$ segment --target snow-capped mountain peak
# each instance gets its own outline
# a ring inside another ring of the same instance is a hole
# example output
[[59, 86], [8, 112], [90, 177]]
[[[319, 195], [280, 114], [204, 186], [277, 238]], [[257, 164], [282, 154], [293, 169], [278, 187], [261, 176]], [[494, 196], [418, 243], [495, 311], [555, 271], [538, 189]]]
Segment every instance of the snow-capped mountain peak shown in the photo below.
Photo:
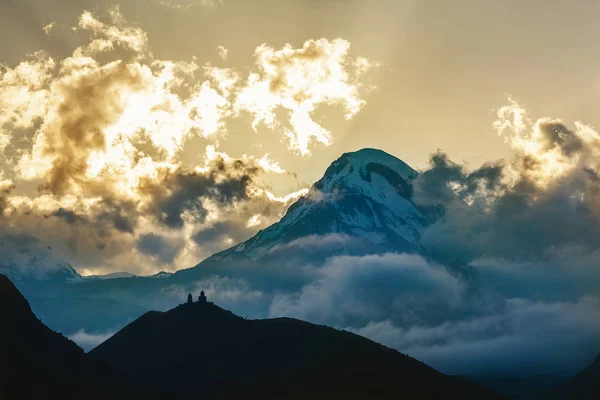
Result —
[[[338, 159], [332, 163], [325, 173], [322, 179], [317, 182], [314, 186], [322, 192], [331, 192], [337, 188], [345, 186], [348, 189], [358, 189], [366, 193], [377, 190], [377, 183], [372, 183], [372, 174], [375, 173], [383, 176], [389, 178], [393, 175], [397, 175], [395, 182], [402, 185], [402, 182], [409, 182], [417, 176], [417, 172], [401, 160], [387, 153], [380, 150], [367, 148], [354, 152], [344, 154]], [[402, 181], [397, 180], [398, 176]]]
[[[365, 149], [354, 152], [345, 153], [330, 165], [323, 177], [312, 186], [308, 193], [291, 206], [284, 217], [277, 223], [258, 233], [252, 239], [212, 257], [217, 260], [242, 257], [257, 260], [282, 248], [298, 242], [302, 238], [334, 235], [360, 241], [364, 244], [372, 247], [372, 251], [400, 251], [417, 252], [421, 250], [419, 242], [422, 230], [429, 222], [427, 217], [421, 209], [412, 202], [413, 182], [418, 173], [401, 160], [380, 150], [372, 149]], [[306, 246], [306, 239], [300, 241]]]

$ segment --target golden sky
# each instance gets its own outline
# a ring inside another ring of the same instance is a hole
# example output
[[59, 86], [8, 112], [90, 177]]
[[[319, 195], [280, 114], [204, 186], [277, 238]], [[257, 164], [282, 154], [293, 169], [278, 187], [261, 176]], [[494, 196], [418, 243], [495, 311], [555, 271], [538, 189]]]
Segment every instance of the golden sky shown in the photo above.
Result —
[[[0, 165], [0, 223], [8, 233], [34, 236], [84, 273], [126, 271], [145, 273], [190, 267], [214, 252], [229, 247], [278, 219], [288, 206], [343, 152], [374, 146], [395, 155], [416, 168], [426, 168], [429, 154], [441, 148], [453, 159], [474, 167], [484, 162], [508, 157], [514, 149], [537, 154], [544, 144], [520, 136], [519, 116], [527, 112], [534, 118], [559, 117], [583, 133], [599, 122], [596, 107], [600, 101], [596, 74], [598, 25], [596, 21], [600, 5], [590, 2], [579, 3], [576, 12], [567, 1], [339, 1], [130, 0], [126, 2], [11, 0], [0, 3]], [[551, 151], [540, 157], [546, 175], [559, 174], [566, 161]]]

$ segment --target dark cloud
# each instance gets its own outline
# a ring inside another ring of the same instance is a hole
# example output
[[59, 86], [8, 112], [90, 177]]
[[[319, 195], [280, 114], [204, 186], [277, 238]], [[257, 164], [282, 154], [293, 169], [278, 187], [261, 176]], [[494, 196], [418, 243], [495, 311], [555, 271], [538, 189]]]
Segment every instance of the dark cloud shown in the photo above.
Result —
[[51, 215], [53, 216], [61, 218], [62, 218], [68, 223], [72, 225], [78, 220], [81, 220], [82, 218], [81, 216], [77, 215], [74, 211], [65, 209], [61, 207]]
[[537, 124], [544, 143], [544, 150], [548, 151], [558, 146], [564, 154], [568, 156], [580, 151], [584, 145], [581, 140], [574, 131], [570, 130], [562, 121], [558, 120], [542, 119]]
[[[470, 172], [464, 167], [450, 160], [445, 153], [439, 151], [430, 156], [430, 168], [422, 172], [415, 183], [416, 189], [415, 200], [420, 203], [425, 204], [443, 204], [456, 202], [457, 196], [462, 199], [475, 194], [481, 190], [493, 191], [502, 187], [502, 180], [504, 173], [504, 164], [500, 162], [486, 164], [474, 171]], [[457, 184], [454, 191], [448, 189], [451, 183]]]
[[[473, 171], [452, 162], [443, 153], [435, 153], [431, 159], [431, 168], [423, 172], [415, 182], [416, 189], [415, 202], [425, 204], [437, 203], [445, 207], [445, 217], [425, 230], [422, 237], [422, 243], [438, 261], [445, 263], [468, 263], [478, 257], [490, 256], [524, 260], [542, 258], [549, 248], [570, 245], [583, 245], [592, 250], [600, 247], [600, 237], [598, 183], [595, 170], [585, 165], [576, 167], [556, 180], [543, 182], [535, 177], [540, 167], [534, 158], [526, 156], [520, 157], [509, 166], [516, 177], [512, 183], [505, 183], [504, 177], [509, 167], [501, 163], [485, 165]], [[575, 140], [561, 138], [568, 131], [553, 124], [540, 124], [540, 130], [551, 136], [554, 144], [561, 146], [562, 151], [581, 156], [589, 151]]]
[[85, 181], [85, 176], [88, 166], [88, 158], [91, 151], [103, 151], [106, 145], [104, 129], [117, 122], [123, 110], [120, 100], [120, 88], [126, 87], [130, 90], [139, 90], [144, 86], [139, 70], [121, 61], [117, 61], [99, 68], [89, 70], [85, 73], [71, 76], [58, 82], [59, 91], [63, 98], [62, 102], [57, 106], [55, 117], [46, 121], [43, 127], [45, 137], [43, 155], [53, 157], [52, 168], [47, 174], [45, 182], [41, 189], [59, 195], [67, 193], [74, 183]]
[[194, 234], [192, 238], [197, 245], [210, 249], [221, 250], [231, 246], [233, 244], [239, 243], [250, 238], [254, 234], [256, 230], [247, 226], [247, 221], [230, 221], [220, 221]]
[[165, 237], [151, 233], [141, 235], [137, 244], [137, 249], [141, 252], [147, 255], [158, 258], [162, 263], [169, 264], [174, 260], [182, 246], [182, 243], [170, 243]]
[[5, 211], [5, 210], [9, 208], [10, 204], [9, 203], [8, 198], [15, 188], [15, 186], [12, 182], [8, 183], [3, 183], [0, 176], [0, 223]]
[[183, 212], [190, 212], [198, 222], [204, 222], [208, 212], [202, 201], [203, 197], [222, 206], [229, 206], [236, 202], [249, 199], [248, 188], [262, 171], [256, 164], [239, 160], [227, 161], [220, 156], [210, 162], [208, 171], [201, 171], [180, 169], [175, 171], [164, 170], [159, 178], [155, 179], [147, 178], [141, 180], [139, 191], [151, 199], [146, 210], [155, 217], [161, 223], [170, 228], [181, 228], [184, 223], [182, 216]]
[[369, 324], [363, 328], [351, 330], [398, 349], [449, 374], [506, 376], [544, 374], [564, 376], [575, 373], [590, 363], [595, 354], [600, 350], [600, 314], [598, 310], [600, 298], [583, 298], [573, 302], [544, 302], [521, 299], [507, 300], [500, 310], [482, 316], [459, 320], [449, 320], [442, 324], [431, 326], [415, 325], [402, 328], [388, 320]]

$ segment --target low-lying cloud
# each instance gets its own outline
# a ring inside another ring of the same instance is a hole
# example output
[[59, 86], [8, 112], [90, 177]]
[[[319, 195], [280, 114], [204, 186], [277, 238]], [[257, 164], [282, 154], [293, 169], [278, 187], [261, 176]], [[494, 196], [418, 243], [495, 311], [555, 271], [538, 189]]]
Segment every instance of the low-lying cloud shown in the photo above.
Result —
[[600, 299], [596, 297], [584, 297], [574, 302], [537, 302], [525, 299], [507, 299], [502, 310], [498, 313], [461, 320], [452, 320], [439, 325], [431, 326], [414, 325], [403, 329], [389, 320], [371, 323], [361, 328], [348, 328], [354, 332], [366, 336], [413, 356], [449, 374], [476, 375], [523, 375], [542, 374], [567, 375], [576, 373], [593, 359], [595, 352], [600, 350]]
[[87, 352], [93, 349], [114, 335], [115, 332], [97, 333], [89, 333], [84, 330], [80, 330], [68, 337]]
[[289, 316], [341, 326], [351, 321], [355, 324], [366, 323], [375, 320], [382, 320], [392, 315], [398, 321], [404, 324], [437, 321], [441, 320], [460, 305], [462, 294], [466, 287], [461, 278], [452, 274], [443, 267], [429, 263], [419, 256], [403, 254], [385, 254], [359, 257], [343, 256], [331, 258], [327, 264], [319, 269], [317, 273], [319, 277], [313, 282], [303, 287], [299, 293], [276, 295], [270, 309], [271, 316]]

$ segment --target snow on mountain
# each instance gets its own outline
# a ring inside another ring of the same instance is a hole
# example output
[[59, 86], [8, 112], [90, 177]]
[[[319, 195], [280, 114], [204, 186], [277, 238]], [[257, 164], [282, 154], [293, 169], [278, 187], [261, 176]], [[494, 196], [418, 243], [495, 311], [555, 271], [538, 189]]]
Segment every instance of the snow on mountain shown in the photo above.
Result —
[[165, 271], [161, 271], [155, 274], [146, 276], [135, 275], [131, 273], [125, 272], [120, 272], [112, 273], [104, 275], [90, 275], [81, 277], [78, 281], [104, 280], [117, 279], [135, 278], [140, 277], [160, 279], [164, 279], [169, 277], [173, 274]]
[[148, 276], [149, 278], [162, 279], [169, 278], [173, 273], [165, 271], [161, 271], [157, 273], [149, 276]]
[[104, 275], [91, 275], [83, 276], [81, 279], [82, 281], [99, 280], [120, 279], [123, 278], [132, 278], [137, 276], [133, 274], [125, 272], [115, 272], [117, 273], [112, 273]]
[[231, 258], [243, 258], [258, 260], [292, 243], [297, 243], [302, 238], [320, 238], [333, 235], [341, 240], [347, 238], [366, 244], [373, 251], [397, 251], [418, 252], [422, 250], [419, 243], [421, 232], [435, 216], [412, 202], [413, 182], [418, 173], [401, 160], [383, 151], [374, 149], [364, 149], [358, 151], [344, 154], [327, 169], [324, 176], [312, 186], [308, 193], [291, 206], [284, 217], [277, 223], [258, 233], [250, 239], [230, 249], [211, 257], [214, 261], [222, 261]]
[[81, 279], [81, 277], [73, 267], [68, 262], [59, 259], [53, 254], [51, 249], [32, 238], [26, 237], [9, 237], [0, 243], [0, 273], [6, 275], [14, 282], [31, 281], [59, 281], [75, 279]]

